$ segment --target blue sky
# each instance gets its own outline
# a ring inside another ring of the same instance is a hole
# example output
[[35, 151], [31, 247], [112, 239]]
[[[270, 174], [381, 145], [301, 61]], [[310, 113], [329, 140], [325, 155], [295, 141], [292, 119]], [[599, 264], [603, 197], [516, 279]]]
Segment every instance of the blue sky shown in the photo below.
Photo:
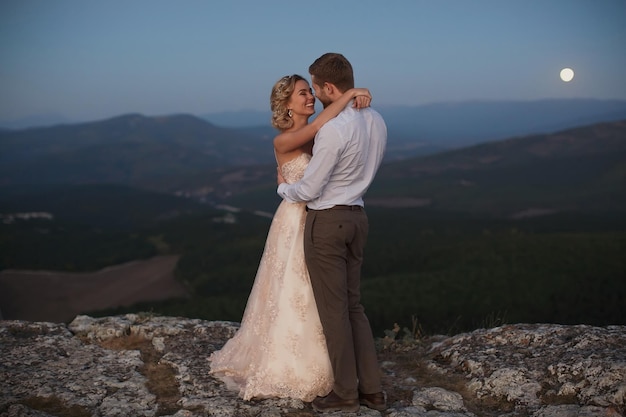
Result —
[[[44, 114], [55, 114], [72, 121], [97, 120], [132, 112], [153, 115], [188, 113], [199, 115], [221, 111], [268, 110], [270, 88], [282, 75], [298, 73], [308, 77], [307, 66], [320, 55], [330, 51], [343, 53], [354, 65], [356, 85], [369, 87], [374, 96], [373, 105], [418, 105], [427, 103], [475, 100], [530, 100], [548, 98], [571, 98], [626, 99], [626, 0], [340, 0], [309, 2], [288, 1], [164, 0], [1, 0], [0, 5], [0, 122]], [[573, 67], [576, 76], [569, 84], [560, 80], [559, 73], [563, 67]]]

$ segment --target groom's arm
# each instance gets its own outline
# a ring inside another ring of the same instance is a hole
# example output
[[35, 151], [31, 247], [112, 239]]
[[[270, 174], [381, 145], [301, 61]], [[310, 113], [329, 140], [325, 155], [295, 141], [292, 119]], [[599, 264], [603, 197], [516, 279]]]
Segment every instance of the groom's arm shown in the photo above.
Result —
[[334, 137], [329, 137], [325, 134], [329, 129], [323, 129], [319, 132], [314, 144], [313, 155], [307, 167], [301, 180], [292, 184], [288, 184], [285, 182], [279, 183], [277, 193], [284, 199], [291, 202], [307, 202], [315, 199], [319, 197], [330, 178], [338, 159], [339, 152], [338, 148], [339, 142], [338, 138]]

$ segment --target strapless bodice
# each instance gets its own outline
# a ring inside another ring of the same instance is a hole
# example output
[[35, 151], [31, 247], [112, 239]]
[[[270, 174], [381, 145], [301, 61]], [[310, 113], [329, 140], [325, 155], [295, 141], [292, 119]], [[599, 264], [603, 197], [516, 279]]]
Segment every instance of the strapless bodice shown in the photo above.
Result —
[[311, 158], [311, 154], [303, 153], [291, 160], [283, 164], [281, 168], [281, 173], [286, 182], [290, 184], [299, 181], [302, 177], [306, 168], [308, 165]]

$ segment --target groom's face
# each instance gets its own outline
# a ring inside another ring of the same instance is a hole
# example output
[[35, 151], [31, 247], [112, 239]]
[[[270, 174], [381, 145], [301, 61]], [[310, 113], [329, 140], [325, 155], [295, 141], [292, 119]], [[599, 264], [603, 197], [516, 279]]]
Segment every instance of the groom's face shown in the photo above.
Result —
[[323, 86], [320, 86], [316, 81], [315, 76], [311, 76], [312, 85], [315, 93], [316, 98], [322, 103], [324, 108], [328, 106], [328, 105], [332, 103], [332, 101], [326, 94]]

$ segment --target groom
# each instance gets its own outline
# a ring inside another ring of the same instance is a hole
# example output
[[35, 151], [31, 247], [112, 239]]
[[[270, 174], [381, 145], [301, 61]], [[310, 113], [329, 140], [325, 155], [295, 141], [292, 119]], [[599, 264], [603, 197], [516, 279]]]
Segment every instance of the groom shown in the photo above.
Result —
[[[371, 327], [360, 302], [360, 276], [364, 248], [368, 233], [368, 219], [363, 207], [363, 196], [370, 185], [382, 161], [387, 139], [386, 126], [380, 114], [370, 108], [356, 110], [349, 104], [337, 117], [324, 125], [316, 135], [312, 158], [301, 181], [289, 185], [279, 176], [278, 195], [289, 201], [307, 201], [307, 213], [304, 238], [305, 257], [320, 318], [323, 327], [335, 380], [333, 389], [327, 396], [316, 398], [311, 405], [318, 411], [358, 411], [359, 403], [381, 411], [386, 408], [386, 400], [381, 386], [380, 375]], [[312, 84], [317, 98], [325, 107], [337, 99], [347, 90], [354, 87], [353, 69], [349, 61], [341, 54], [327, 53], [317, 59], [309, 68]]]

